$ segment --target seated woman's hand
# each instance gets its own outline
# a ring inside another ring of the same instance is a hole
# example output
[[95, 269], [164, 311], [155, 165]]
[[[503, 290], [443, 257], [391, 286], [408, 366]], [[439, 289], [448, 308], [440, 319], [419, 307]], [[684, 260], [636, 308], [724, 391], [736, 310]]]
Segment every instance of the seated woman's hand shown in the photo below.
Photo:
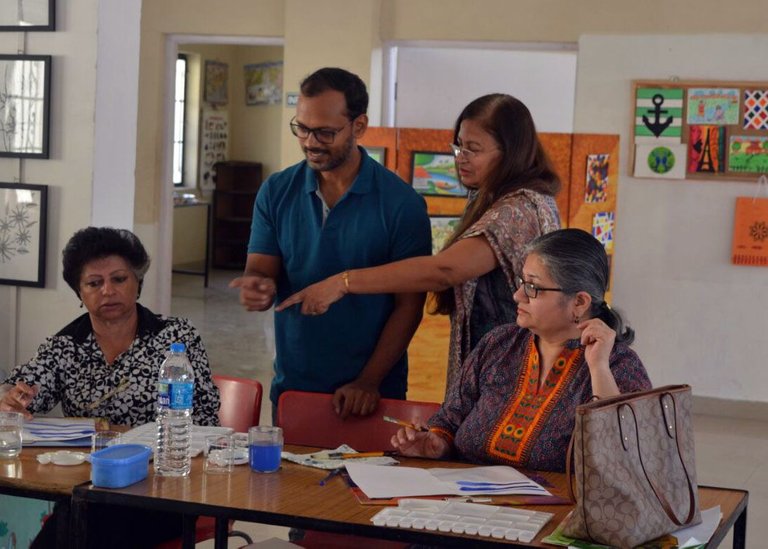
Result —
[[[432, 458], [435, 459], [447, 457], [450, 452], [450, 443], [444, 438], [431, 431], [420, 431], [406, 427], [400, 429], [391, 439], [392, 446], [402, 455], [407, 456]], [[418, 423], [415, 427], [419, 428]]]
[[38, 387], [30, 386], [22, 382], [17, 382], [15, 386], [0, 389], [0, 411], [18, 412], [23, 414], [25, 418], [29, 419], [33, 416], [27, 409], [38, 392]]

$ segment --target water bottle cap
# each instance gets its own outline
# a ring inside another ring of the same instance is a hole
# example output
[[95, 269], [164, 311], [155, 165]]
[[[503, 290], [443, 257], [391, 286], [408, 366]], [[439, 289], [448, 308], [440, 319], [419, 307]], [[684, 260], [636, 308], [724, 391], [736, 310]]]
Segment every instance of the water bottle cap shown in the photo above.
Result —
[[185, 352], [186, 348], [184, 343], [172, 343], [170, 347], [170, 351], [174, 353], [178, 353]]

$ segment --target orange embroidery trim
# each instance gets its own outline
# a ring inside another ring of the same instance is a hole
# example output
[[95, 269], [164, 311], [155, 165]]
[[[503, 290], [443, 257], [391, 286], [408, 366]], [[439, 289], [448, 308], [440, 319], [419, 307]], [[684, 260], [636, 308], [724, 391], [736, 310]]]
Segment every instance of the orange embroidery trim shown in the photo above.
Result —
[[489, 437], [486, 449], [489, 455], [516, 465], [527, 463], [533, 444], [568, 382], [576, 371], [573, 365], [577, 363], [582, 355], [582, 348], [571, 350], [565, 348], [553, 366], [539, 391], [540, 358], [532, 336], [529, 341], [525, 370], [519, 378], [507, 407], [501, 415]]

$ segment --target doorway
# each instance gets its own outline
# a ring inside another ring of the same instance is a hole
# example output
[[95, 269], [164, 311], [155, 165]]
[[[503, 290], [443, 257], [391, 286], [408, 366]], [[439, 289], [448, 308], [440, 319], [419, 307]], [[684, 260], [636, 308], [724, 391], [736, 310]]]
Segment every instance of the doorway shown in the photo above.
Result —
[[[265, 176], [280, 169], [280, 130], [283, 115], [282, 91], [275, 103], [256, 103], [246, 100], [247, 76], [256, 67], [281, 64], [283, 58], [282, 39], [176, 35], [167, 38], [166, 59], [165, 141], [163, 164], [166, 184], [161, 195], [159, 252], [157, 266], [167, 283], [159, 296], [163, 310], [174, 316], [188, 318], [200, 333], [207, 349], [213, 373], [258, 379], [267, 389], [271, 380], [274, 351], [272, 313], [246, 313], [239, 304], [237, 292], [226, 285], [243, 270], [210, 270], [208, 287], [204, 287], [204, 278], [190, 274], [172, 274], [173, 267], [210, 261], [205, 252], [205, 242], [210, 233], [206, 218], [207, 207], [192, 208], [179, 205], [186, 200], [198, 203], [211, 203], [215, 185], [210, 169], [217, 160], [233, 160], [262, 163]], [[175, 63], [180, 54], [184, 54], [187, 66], [186, 74], [184, 150], [181, 185], [173, 186], [174, 144], [179, 148], [174, 115], [177, 108]], [[217, 120], [214, 136], [206, 135], [204, 120]]]

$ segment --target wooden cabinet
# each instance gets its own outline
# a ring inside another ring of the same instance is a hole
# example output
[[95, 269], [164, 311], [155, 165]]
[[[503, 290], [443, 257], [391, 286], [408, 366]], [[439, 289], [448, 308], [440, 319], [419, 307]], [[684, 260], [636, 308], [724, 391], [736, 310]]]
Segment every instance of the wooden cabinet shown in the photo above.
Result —
[[212, 264], [214, 268], [233, 269], [243, 269], [246, 261], [251, 220], [255, 198], [262, 181], [262, 163], [239, 161], [222, 161], [214, 165], [216, 185], [213, 196], [213, 224], [212, 228], [213, 244]]

